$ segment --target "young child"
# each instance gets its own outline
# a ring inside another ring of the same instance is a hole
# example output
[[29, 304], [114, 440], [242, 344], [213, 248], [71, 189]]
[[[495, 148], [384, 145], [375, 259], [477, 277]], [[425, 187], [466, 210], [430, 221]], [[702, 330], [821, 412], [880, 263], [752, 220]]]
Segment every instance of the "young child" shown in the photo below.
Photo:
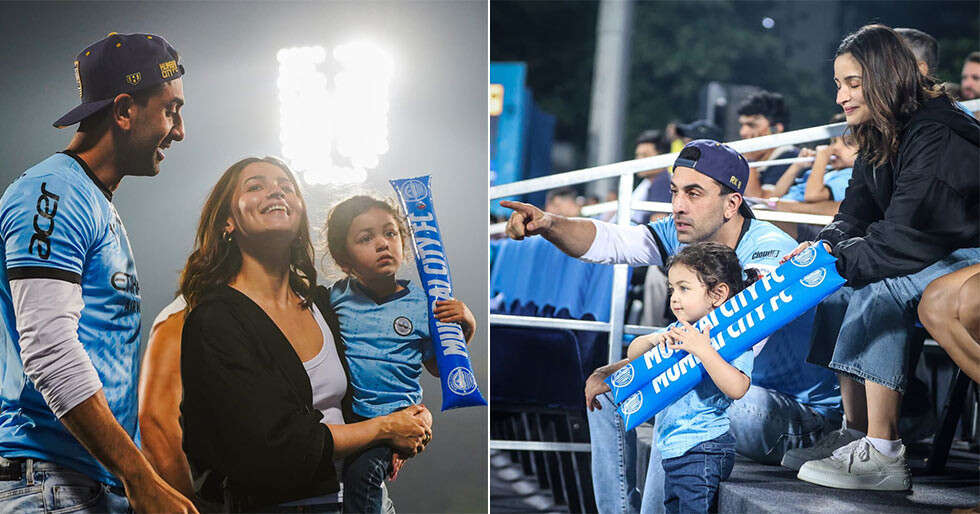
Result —
[[[395, 207], [372, 197], [360, 195], [346, 199], [331, 210], [326, 227], [328, 249], [332, 258], [348, 276], [330, 287], [330, 302], [338, 316], [350, 371], [354, 414], [366, 419], [384, 415], [421, 402], [422, 391], [419, 379], [423, 365], [434, 377], [439, 375], [428, 327], [427, 297], [421, 287], [406, 280], [395, 279], [403, 261], [408, 237], [407, 228]], [[386, 445], [369, 449], [347, 460], [343, 476], [343, 512], [377, 513], [382, 511], [382, 485], [385, 478], [396, 474], [403, 460]], [[460, 300], [437, 301], [434, 313], [439, 322], [460, 323], [468, 344], [475, 332], [476, 324], [473, 314]]]
[[727, 479], [733, 469], [735, 440], [729, 431], [730, 421], [726, 411], [733, 399], [741, 398], [749, 388], [753, 357], [751, 348], [728, 364], [709, 343], [709, 325], [699, 331], [691, 325], [758, 278], [754, 269], [745, 270], [750, 279], [743, 278], [743, 271], [734, 250], [718, 243], [702, 242], [687, 246], [674, 256], [668, 266], [668, 288], [670, 292], [670, 306], [678, 321], [661, 332], [636, 338], [629, 346], [628, 355], [631, 360], [663, 343], [673, 350], [684, 350], [700, 359], [709, 377], [656, 416], [657, 446], [661, 454], [665, 477], [665, 512], [707, 512], [715, 500], [720, 481]]

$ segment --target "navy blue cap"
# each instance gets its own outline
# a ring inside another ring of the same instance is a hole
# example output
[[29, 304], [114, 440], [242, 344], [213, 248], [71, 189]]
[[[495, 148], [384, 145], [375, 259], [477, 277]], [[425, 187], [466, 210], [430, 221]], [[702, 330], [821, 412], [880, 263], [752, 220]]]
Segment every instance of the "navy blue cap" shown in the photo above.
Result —
[[152, 34], [126, 34], [110, 33], [107, 37], [91, 45], [79, 53], [74, 63], [77, 85], [82, 103], [53, 123], [56, 128], [63, 128], [77, 123], [111, 104], [117, 95], [146, 89], [183, 76], [184, 68], [179, 62], [178, 52], [163, 38]]
[[681, 124], [676, 127], [677, 134], [682, 137], [688, 137], [692, 139], [703, 139], [720, 140], [723, 136], [722, 130], [713, 124], [705, 120], [696, 120], [688, 124]]
[[[710, 177], [743, 195], [749, 179], [749, 167], [747, 161], [741, 154], [725, 144], [710, 139], [699, 139], [690, 142], [682, 149], [674, 163], [674, 167], [685, 167], [694, 169], [699, 172]], [[744, 217], [753, 218], [755, 217], [748, 205], [743, 201], [739, 210]]]

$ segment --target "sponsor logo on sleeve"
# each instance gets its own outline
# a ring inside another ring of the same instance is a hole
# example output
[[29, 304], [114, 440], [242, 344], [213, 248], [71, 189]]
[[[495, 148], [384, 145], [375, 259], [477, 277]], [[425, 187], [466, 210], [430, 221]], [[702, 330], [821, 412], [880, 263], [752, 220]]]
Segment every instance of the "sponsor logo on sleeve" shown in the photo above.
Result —
[[34, 233], [29, 243], [28, 251], [36, 253], [41, 259], [48, 259], [50, 255], [51, 247], [50, 237], [55, 229], [55, 217], [57, 213], [57, 209], [60, 196], [46, 189], [46, 182], [43, 182], [40, 188], [41, 193], [37, 200], [36, 209], [36, 213], [33, 219], [33, 223]]

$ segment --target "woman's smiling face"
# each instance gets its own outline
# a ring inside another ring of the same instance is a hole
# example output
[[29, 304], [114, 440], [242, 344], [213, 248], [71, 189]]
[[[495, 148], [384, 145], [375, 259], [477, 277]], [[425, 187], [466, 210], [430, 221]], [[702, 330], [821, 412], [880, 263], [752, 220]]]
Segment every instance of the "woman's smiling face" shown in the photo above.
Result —
[[294, 239], [298, 231], [305, 207], [292, 178], [285, 170], [271, 163], [257, 162], [248, 165], [242, 170], [235, 193], [232, 216], [229, 222], [234, 227], [235, 237], [285, 239], [290, 242]]

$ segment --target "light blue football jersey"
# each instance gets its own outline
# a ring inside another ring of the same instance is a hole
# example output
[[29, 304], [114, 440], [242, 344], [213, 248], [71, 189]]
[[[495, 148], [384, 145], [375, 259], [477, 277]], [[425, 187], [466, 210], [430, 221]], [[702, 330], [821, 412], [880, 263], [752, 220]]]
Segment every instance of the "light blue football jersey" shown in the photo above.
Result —
[[5, 330], [0, 330], [2, 385], [0, 392], [0, 455], [7, 458], [30, 457], [52, 462], [74, 469], [104, 483], [120, 486], [120, 482], [77, 441], [54, 415], [24, 371], [9, 284], [10, 280], [33, 278], [59, 279], [81, 285], [84, 306], [78, 324], [78, 337], [100, 378], [110, 410], [127, 433], [133, 438], [137, 428], [137, 390], [140, 359], [140, 293], [136, 269], [126, 231], [111, 201], [111, 193], [95, 178], [85, 163], [71, 153], [57, 153], [29, 169], [8, 187], [0, 200], [0, 260], [0, 312]]
[[[839, 170], [830, 170], [825, 173], [824, 178], [824, 185], [830, 192], [830, 200], [838, 202], [843, 201], [845, 195], [846, 189], [852, 175], [852, 167]], [[799, 177], [795, 181], [786, 194], [781, 197], [782, 200], [788, 200], [798, 202], [805, 202], [806, 183], [812, 170], [806, 171]]]
[[404, 289], [387, 298], [375, 299], [355, 280], [347, 278], [339, 281], [330, 288], [330, 302], [338, 317], [350, 371], [354, 413], [367, 418], [383, 416], [422, 401], [422, 388], [419, 381], [424, 361], [435, 356], [429, 333], [427, 298], [421, 288], [407, 281], [398, 280]]
[[[794, 397], [798, 402], [823, 410], [839, 408], [840, 396], [837, 379], [828, 369], [805, 362], [816, 308], [812, 308], [770, 335], [761, 352], [755, 356], [751, 379], [752, 384], [781, 392]], [[742, 229], [735, 252], [743, 268], [754, 268], [766, 273], [778, 266], [781, 257], [791, 252], [799, 243], [770, 222], [750, 218]], [[661, 258], [665, 261], [686, 245], [678, 241], [673, 214], [646, 225], [654, 236], [661, 251]]]

